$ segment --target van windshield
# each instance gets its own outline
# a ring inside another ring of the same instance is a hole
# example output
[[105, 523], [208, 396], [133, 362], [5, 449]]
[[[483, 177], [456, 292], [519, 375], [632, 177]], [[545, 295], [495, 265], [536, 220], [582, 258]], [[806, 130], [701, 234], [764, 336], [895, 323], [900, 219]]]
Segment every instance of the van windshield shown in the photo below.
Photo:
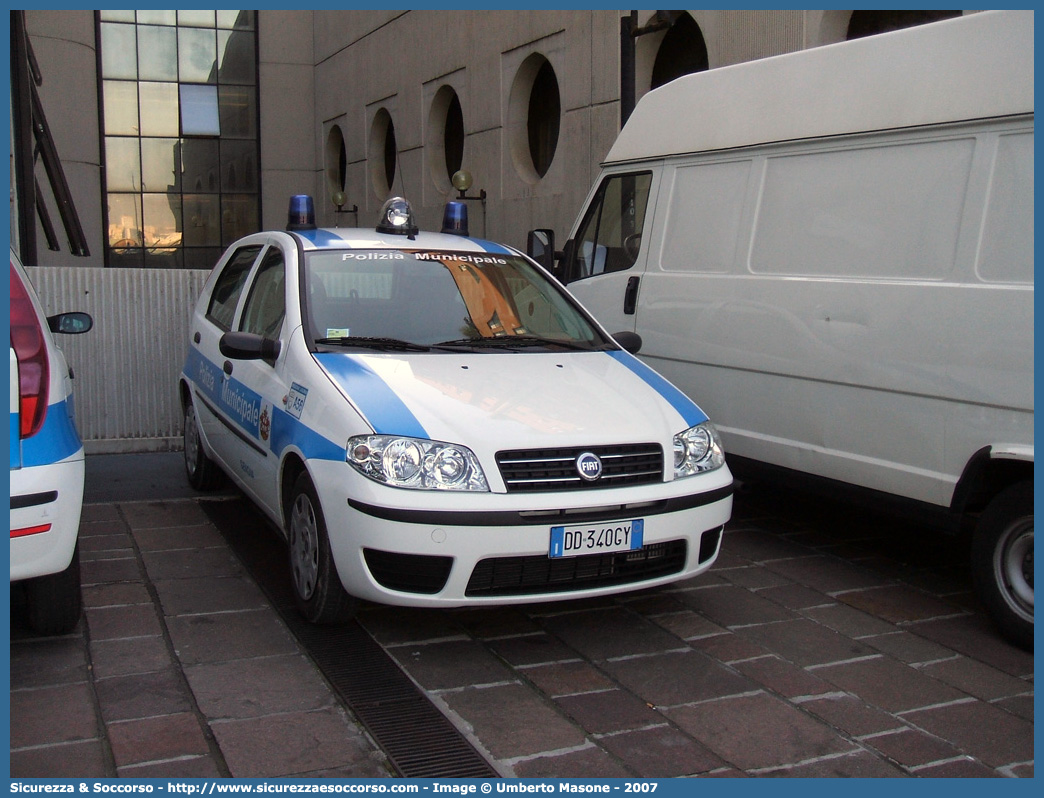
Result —
[[564, 293], [524, 258], [511, 254], [417, 250], [330, 250], [306, 253], [302, 278], [302, 317], [307, 320], [309, 339], [319, 346], [357, 346], [384, 349], [497, 351], [518, 349], [550, 351], [615, 348]]

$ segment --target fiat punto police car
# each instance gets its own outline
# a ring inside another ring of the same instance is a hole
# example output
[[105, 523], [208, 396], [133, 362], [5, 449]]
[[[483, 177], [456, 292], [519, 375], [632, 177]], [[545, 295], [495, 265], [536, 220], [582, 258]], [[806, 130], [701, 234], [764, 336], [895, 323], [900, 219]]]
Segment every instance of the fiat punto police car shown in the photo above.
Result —
[[181, 379], [187, 477], [196, 488], [207, 488], [224, 471], [286, 534], [294, 594], [304, 617], [315, 623], [343, 621], [361, 600], [408, 606], [444, 607], [549, 601], [613, 593], [685, 579], [712, 566], [732, 504], [732, 480], [717, 433], [699, 407], [621, 346], [547, 273], [515, 249], [467, 237], [464, 203], [449, 203], [442, 233], [420, 233], [407, 202], [397, 197], [386, 203], [376, 229], [316, 229], [311, 197], [292, 197], [288, 230], [249, 235], [229, 247], [208, 279], [191, 322], [191, 345]]
[[24, 589], [29, 626], [39, 633], [54, 634], [67, 632], [77, 624], [81, 610], [80, 578], [77, 543], [84, 484], [84, 450], [74, 422], [70, 370], [50, 333], [84, 333], [92, 327], [91, 317], [84, 313], [65, 313], [47, 317], [16, 253], [10, 250], [10, 355], [9, 378], [10, 418], [10, 579]]

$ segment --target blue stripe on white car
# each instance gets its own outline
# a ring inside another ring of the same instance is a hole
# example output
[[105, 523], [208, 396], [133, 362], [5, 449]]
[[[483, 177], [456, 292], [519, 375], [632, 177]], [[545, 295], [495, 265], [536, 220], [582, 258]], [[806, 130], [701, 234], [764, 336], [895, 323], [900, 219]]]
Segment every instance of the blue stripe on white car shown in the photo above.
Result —
[[[82, 447], [82, 443], [68, 410], [66, 400], [49, 405], [42, 428], [34, 435], [21, 440], [21, 464], [23, 468], [49, 464], [59, 462], [76, 454]], [[12, 430], [12, 443], [17, 439], [17, 430]], [[12, 445], [12, 465], [14, 462], [14, 450]]]
[[706, 422], [708, 418], [698, 406], [683, 393], [636, 357], [623, 350], [616, 350], [606, 353], [626, 367], [660, 394], [683, 418], [690, 427]]
[[425, 429], [401, 399], [387, 383], [363, 362], [349, 355], [336, 353], [319, 353], [314, 355], [315, 359], [331, 378], [346, 393], [377, 434], [399, 435], [425, 439], [429, 437]]

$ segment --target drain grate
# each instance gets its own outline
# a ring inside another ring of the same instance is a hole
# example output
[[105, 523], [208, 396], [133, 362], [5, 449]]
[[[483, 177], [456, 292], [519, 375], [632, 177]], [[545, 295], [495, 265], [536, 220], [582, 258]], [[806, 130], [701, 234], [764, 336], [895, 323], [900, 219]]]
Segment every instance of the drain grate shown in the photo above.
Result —
[[495, 778], [499, 775], [356, 621], [340, 627], [318, 627], [304, 621], [296, 610], [287, 573], [285, 547], [278, 534], [270, 531], [269, 523], [244, 499], [200, 502], [201, 506], [266, 595], [289, 628], [330, 683], [388, 757], [397, 774], [407, 778]]

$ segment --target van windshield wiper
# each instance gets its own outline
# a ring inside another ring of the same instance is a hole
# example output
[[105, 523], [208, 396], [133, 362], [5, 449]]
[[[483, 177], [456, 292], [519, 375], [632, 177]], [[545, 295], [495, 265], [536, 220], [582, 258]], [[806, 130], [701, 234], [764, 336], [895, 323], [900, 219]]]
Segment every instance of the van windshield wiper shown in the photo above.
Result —
[[593, 347], [589, 344], [575, 341], [564, 341], [529, 335], [518, 335], [514, 336], [503, 336], [488, 338], [467, 338], [445, 341], [434, 345], [435, 348], [448, 347], [454, 347], [478, 349], [482, 348], [495, 349], [518, 349], [536, 347], [557, 347], [580, 351], [592, 351]]
[[425, 352], [430, 351], [431, 347], [399, 339], [387, 337], [344, 336], [316, 338], [314, 343], [328, 346], [357, 347], [388, 350]]

